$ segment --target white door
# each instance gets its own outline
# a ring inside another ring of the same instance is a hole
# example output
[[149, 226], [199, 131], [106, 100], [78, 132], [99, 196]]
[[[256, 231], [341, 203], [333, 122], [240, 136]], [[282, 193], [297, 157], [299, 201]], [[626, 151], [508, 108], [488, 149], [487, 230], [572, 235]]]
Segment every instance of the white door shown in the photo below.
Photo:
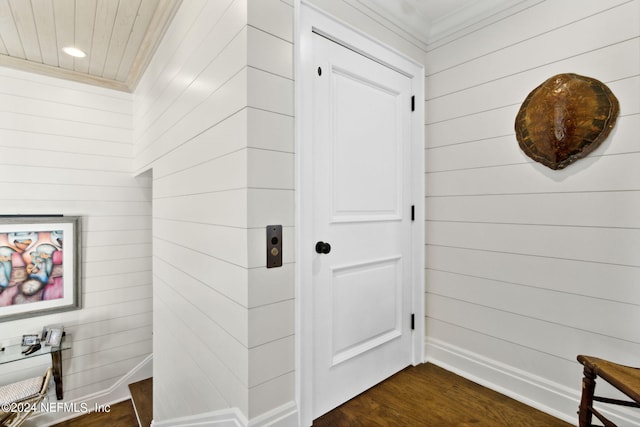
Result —
[[313, 268], [313, 319], [314, 339], [313, 362], [313, 418], [323, 414], [409, 365], [412, 361], [411, 312], [411, 157], [411, 78], [314, 33], [313, 48], [316, 71], [314, 87], [313, 148], [313, 234], [318, 243], [308, 250], [314, 251]]

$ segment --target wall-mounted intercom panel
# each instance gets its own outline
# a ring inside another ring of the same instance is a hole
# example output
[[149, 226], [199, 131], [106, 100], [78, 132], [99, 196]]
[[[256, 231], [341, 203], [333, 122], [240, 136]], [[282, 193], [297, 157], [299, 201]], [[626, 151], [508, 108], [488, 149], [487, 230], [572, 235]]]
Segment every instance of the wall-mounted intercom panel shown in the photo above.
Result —
[[266, 228], [266, 246], [267, 252], [266, 256], [267, 260], [267, 268], [280, 267], [282, 266], [282, 225], [268, 225]]

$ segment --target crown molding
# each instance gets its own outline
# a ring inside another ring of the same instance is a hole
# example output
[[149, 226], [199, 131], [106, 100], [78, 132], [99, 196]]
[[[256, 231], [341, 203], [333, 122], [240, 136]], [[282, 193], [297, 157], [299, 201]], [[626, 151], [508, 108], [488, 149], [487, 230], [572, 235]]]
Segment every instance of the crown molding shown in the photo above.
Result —
[[539, 0], [468, 0], [461, 6], [459, 2], [443, 15], [435, 17], [429, 16], [427, 9], [422, 7], [423, 3], [418, 0], [400, 0], [396, 2], [390, 2], [386, 0], [355, 0], [404, 31], [409, 33], [425, 45], [429, 46], [443, 39], [466, 29], [470, 29], [480, 23], [499, 19], [501, 13], [517, 6], [523, 6]]

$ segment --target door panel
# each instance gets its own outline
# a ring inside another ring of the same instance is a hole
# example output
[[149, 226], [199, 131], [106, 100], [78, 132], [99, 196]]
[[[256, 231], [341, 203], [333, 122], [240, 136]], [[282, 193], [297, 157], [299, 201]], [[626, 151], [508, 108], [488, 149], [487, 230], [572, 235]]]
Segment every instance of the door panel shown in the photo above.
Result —
[[[334, 67], [332, 71], [329, 90], [333, 94], [328, 107], [333, 114], [333, 177], [332, 181], [334, 216], [333, 221], [389, 218], [399, 219], [400, 214], [399, 210], [402, 194], [400, 194], [402, 179], [400, 168], [402, 157], [402, 142], [397, 136], [398, 131], [388, 119], [396, 116], [398, 94], [390, 89]], [[363, 162], [363, 153], [366, 153], [366, 162]]]
[[[401, 258], [396, 257], [385, 260], [379, 260], [334, 268], [331, 286], [332, 300], [332, 360], [331, 367], [336, 365], [401, 336], [402, 332], [402, 273]], [[352, 301], [358, 301], [357, 305]]]
[[319, 68], [314, 84], [313, 175], [313, 232], [316, 240], [331, 243], [331, 252], [316, 254], [313, 263], [314, 350], [313, 407], [314, 416], [319, 416], [381, 381], [410, 364], [412, 347], [410, 323], [411, 307], [410, 197], [411, 193], [410, 124], [411, 80], [398, 72], [323, 37], [313, 35], [314, 58]]

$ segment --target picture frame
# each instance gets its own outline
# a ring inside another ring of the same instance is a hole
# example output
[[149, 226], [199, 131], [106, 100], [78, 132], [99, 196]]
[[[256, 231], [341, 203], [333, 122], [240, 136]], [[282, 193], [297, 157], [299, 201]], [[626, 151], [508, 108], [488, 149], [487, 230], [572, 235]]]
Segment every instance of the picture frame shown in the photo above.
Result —
[[63, 327], [50, 327], [47, 331], [45, 342], [47, 346], [59, 347], [64, 336], [64, 331]]
[[40, 337], [36, 334], [27, 334], [22, 336], [22, 346], [29, 346], [37, 344], [40, 342]]
[[0, 323], [27, 317], [38, 316], [81, 308], [81, 292], [80, 288], [81, 266], [81, 216], [44, 215], [33, 215], [0, 215]]

